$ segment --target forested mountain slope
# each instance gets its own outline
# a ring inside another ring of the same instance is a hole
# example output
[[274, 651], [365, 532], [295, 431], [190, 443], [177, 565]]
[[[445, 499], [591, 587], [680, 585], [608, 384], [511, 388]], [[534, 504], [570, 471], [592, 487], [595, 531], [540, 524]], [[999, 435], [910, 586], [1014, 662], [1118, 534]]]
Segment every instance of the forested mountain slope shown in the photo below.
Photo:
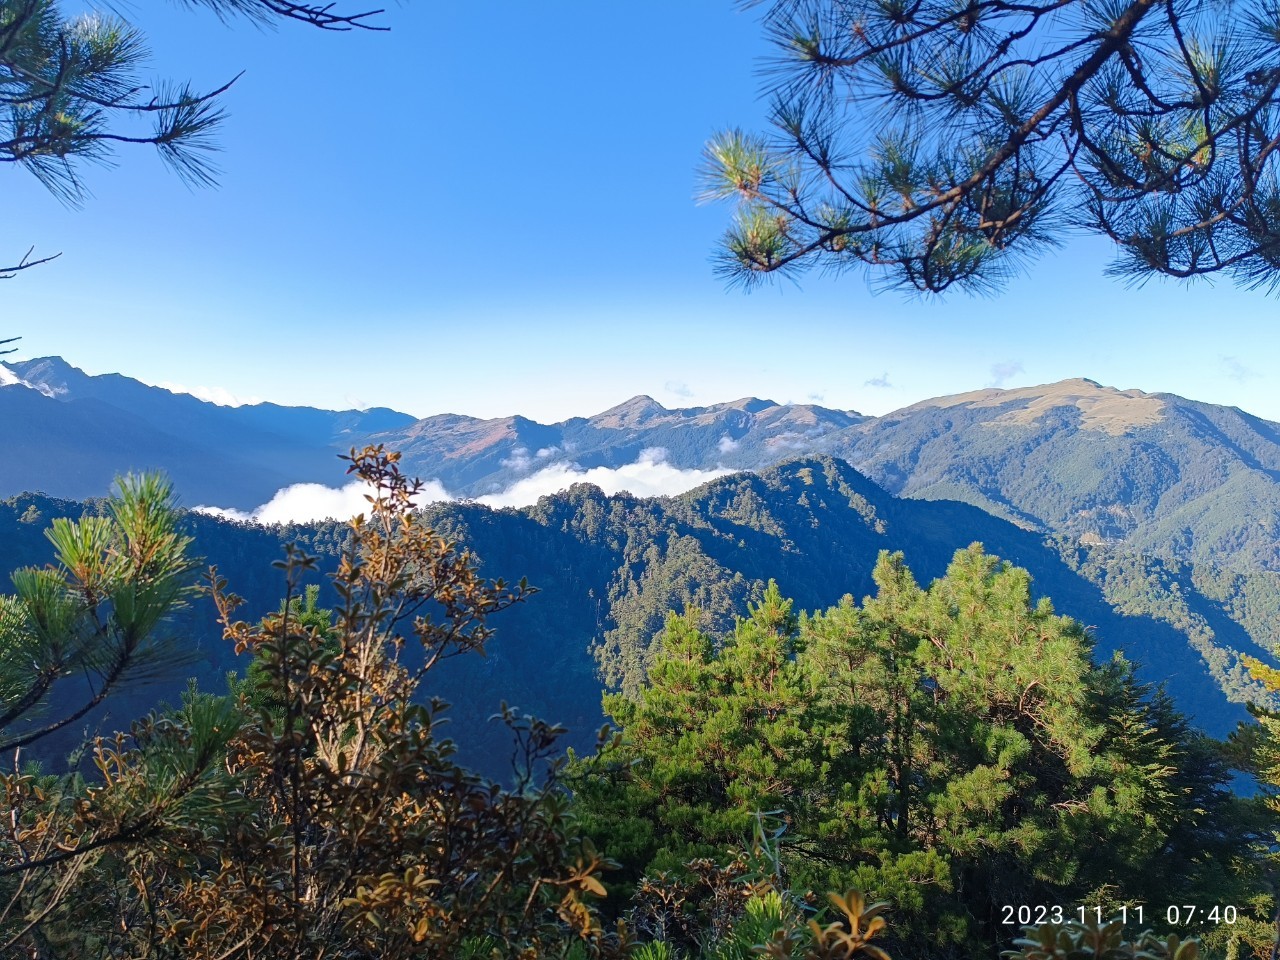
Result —
[[1083, 379], [1016, 390], [987, 390], [926, 401], [852, 427], [831, 448], [892, 494], [927, 499], [961, 499], [1037, 528], [1059, 532], [1085, 542], [1124, 543], [1129, 549], [1196, 560], [1225, 560], [1259, 569], [1280, 570], [1280, 426], [1232, 408], [1200, 403], [1172, 395], [1117, 390]]
[[[1205, 729], [1222, 734], [1246, 715], [1222, 690], [1242, 691], [1235, 649], [1257, 652], [1242, 630], [1198, 596], [1186, 602], [1185, 623], [1156, 620], [1147, 609], [1124, 617], [1109, 604], [1088, 550], [1066, 562], [1040, 536], [963, 504], [895, 499], [841, 461], [823, 457], [794, 460], [770, 471], [724, 477], [679, 497], [651, 499], [607, 495], [585, 483], [524, 509], [492, 510], [477, 504], [434, 504], [426, 512], [438, 530], [473, 549], [485, 576], [527, 579], [542, 592], [495, 620], [498, 633], [486, 659], [466, 658], [447, 664], [430, 691], [454, 702], [452, 732], [487, 769], [497, 772], [505, 764], [505, 740], [487, 720], [502, 699], [572, 729], [571, 743], [585, 749], [599, 724], [602, 683], [633, 690], [651, 659], [668, 610], [697, 606], [711, 629], [726, 629], [771, 578], [804, 609], [830, 606], [847, 593], [859, 598], [872, 590], [870, 576], [879, 550], [900, 550], [923, 583], [941, 575], [954, 552], [974, 542], [1032, 572], [1035, 592], [1093, 629], [1100, 659], [1118, 650], [1141, 663], [1144, 678], [1166, 682], [1179, 703]], [[278, 603], [285, 587], [271, 563], [292, 540], [321, 557], [321, 569], [332, 569], [346, 532], [341, 524], [265, 528], [192, 514], [186, 519], [199, 551], [249, 601], [242, 615], [255, 618]], [[158, 697], [176, 698], [183, 677], [194, 672], [205, 685], [221, 685], [223, 673], [239, 665], [220, 636], [209, 601], [198, 599], [176, 629], [191, 656], [169, 683], [140, 690], [127, 702], [116, 702], [110, 723], [119, 723]], [[27, 495], [0, 504], [0, 567], [47, 561], [51, 552], [41, 533], [50, 518], [97, 508]]]
[[[290, 484], [310, 480], [336, 486], [344, 481], [337, 454], [373, 439], [403, 452], [406, 472], [439, 481], [453, 494], [479, 495], [505, 489], [545, 467], [572, 463], [582, 468], [631, 464], [647, 449], [661, 448], [666, 465], [682, 469], [756, 469], [768, 488], [768, 469], [791, 456], [820, 452], [845, 459], [879, 486], [907, 500], [937, 503], [913, 508], [913, 522], [954, 525], [946, 550], [979, 538], [988, 520], [941, 504], [945, 500], [967, 503], [1050, 541], [1067, 566], [1093, 581], [1119, 609], [1161, 618], [1189, 636], [1220, 685], [1238, 696], [1249, 686], [1232, 651], [1280, 645], [1280, 426], [1237, 410], [1139, 390], [1119, 390], [1082, 379], [1012, 390], [992, 389], [928, 400], [881, 417], [753, 399], [672, 411], [640, 396], [594, 416], [545, 425], [518, 416], [486, 420], [450, 414], [420, 420], [388, 410], [338, 412], [273, 406], [222, 407], [116, 375], [90, 377], [55, 357], [0, 366], [0, 496], [30, 489], [77, 499], [105, 494], [115, 474], [159, 467], [172, 477], [185, 502], [251, 509]], [[679, 537], [610, 533], [612, 540], [683, 559], [705, 591], [723, 574], [740, 596], [748, 584], [784, 576], [799, 556], [814, 558], [801, 585], [826, 583], [825, 593], [796, 597], [809, 606], [828, 603], [860, 569], [840, 564], [831, 517], [793, 518], [793, 525], [819, 524], [803, 534], [772, 519], [776, 504], [744, 527], [748, 500], [777, 495], [762, 487], [722, 515], [696, 517], [687, 495], [652, 508], [640, 528], [675, 524]], [[580, 648], [596, 644], [624, 663], [638, 655], [618, 646], [637, 616], [648, 630], [661, 625], [643, 563], [615, 550], [599, 560], [606, 572], [587, 571], [599, 609], [582, 615]], [[540, 575], [520, 562], [544, 533], [527, 526], [503, 532], [499, 546], [476, 545], [496, 573]], [[436, 505], [442, 523], [493, 525], [471, 506]], [[727, 554], [709, 526], [749, 545]], [[608, 544], [574, 533], [572, 541], [608, 551]], [[908, 509], [896, 501], [884, 501], [878, 516]], [[519, 513], [528, 520], [552, 509], [542, 504]], [[876, 541], [892, 548], [905, 527]], [[908, 551], [924, 541], [915, 534], [902, 544]], [[881, 495], [863, 480], [869, 501]]]

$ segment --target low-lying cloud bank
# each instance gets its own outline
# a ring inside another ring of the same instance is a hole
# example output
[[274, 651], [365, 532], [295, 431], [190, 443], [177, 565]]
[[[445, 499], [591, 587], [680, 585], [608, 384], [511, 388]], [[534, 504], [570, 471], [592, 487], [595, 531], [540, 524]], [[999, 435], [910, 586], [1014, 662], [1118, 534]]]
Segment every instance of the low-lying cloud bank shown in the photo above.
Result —
[[[681, 469], [666, 462], [666, 449], [650, 448], [642, 451], [635, 463], [616, 468], [600, 467], [584, 469], [571, 462], [555, 463], [517, 481], [505, 490], [475, 498], [475, 502], [496, 508], [526, 506], [535, 503], [540, 497], [564, 490], [576, 483], [592, 483], [611, 495], [625, 491], [640, 497], [675, 495], [734, 471], [726, 469]], [[282, 489], [268, 502], [249, 512], [213, 506], [196, 506], [196, 511], [229, 519], [267, 524], [300, 523], [330, 519], [343, 520], [368, 511], [369, 505], [365, 498], [372, 491], [364, 484], [358, 481], [339, 488], [312, 483], [300, 483]], [[425, 483], [416, 501], [420, 504], [463, 499], [450, 494], [437, 480]]]
[[156, 386], [176, 394], [188, 394], [200, 400], [221, 406], [230, 407], [235, 407], [258, 404], [264, 402], [258, 397], [241, 397], [222, 387], [214, 387], [199, 385], [190, 387], [182, 384], [168, 381], [160, 381]]

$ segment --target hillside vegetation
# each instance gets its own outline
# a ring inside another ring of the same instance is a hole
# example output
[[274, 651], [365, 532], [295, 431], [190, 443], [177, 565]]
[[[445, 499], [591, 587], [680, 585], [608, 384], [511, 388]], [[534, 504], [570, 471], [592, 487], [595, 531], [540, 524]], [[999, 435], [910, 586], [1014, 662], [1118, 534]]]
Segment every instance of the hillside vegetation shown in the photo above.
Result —
[[[1239, 652], [1267, 656], [1224, 611], [1169, 574], [1170, 566], [1103, 564], [1104, 553], [1082, 549], [1066, 557], [1037, 535], [963, 504], [896, 499], [834, 458], [799, 459], [765, 472], [723, 477], [681, 497], [658, 499], [610, 496], [583, 484], [528, 508], [496, 510], [473, 504], [430, 504], [424, 519], [448, 538], [467, 545], [485, 576], [525, 577], [541, 592], [510, 612], [483, 659], [459, 659], [434, 672], [427, 689], [453, 702], [454, 735], [471, 751], [466, 755], [496, 776], [505, 764], [506, 740], [488, 719], [502, 699], [569, 726], [572, 745], [585, 750], [601, 721], [601, 689], [636, 691], [659, 653], [668, 612], [695, 608], [703, 630], [730, 631], [747, 602], [759, 600], [771, 578], [803, 609], [816, 610], [873, 592], [871, 572], [882, 550], [900, 551], [924, 583], [943, 575], [955, 551], [980, 541], [987, 551], [1029, 570], [1035, 596], [1047, 596], [1091, 629], [1101, 660], [1119, 650], [1138, 665], [1140, 678], [1165, 683], [1178, 704], [1203, 729], [1223, 736], [1247, 716], [1239, 702], [1248, 695], [1266, 699], [1239, 662]], [[265, 528], [189, 513], [182, 522], [194, 539], [193, 551], [232, 579], [243, 579], [248, 614], [262, 617], [279, 604], [279, 586], [248, 573], [269, 567], [293, 541], [319, 558], [307, 581], [322, 585], [321, 603], [333, 603], [326, 580], [350, 534], [337, 523]], [[0, 561], [9, 567], [47, 561], [52, 554], [41, 528], [52, 517], [102, 509], [26, 495], [0, 504]], [[243, 665], [221, 641], [212, 606], [193, 604], [181, 620], [188, 658], [185, 670], [212, 686]], [[137, 691], [133, 709], [179, 693], [180, 670], [168, 686]]]
[[[1280, 632], [1280, 482], [1280, 426], [1240, 411], [1164, 394], [1115, 389], [1084, 379], [1010, 390], [990, 389], [928, 400], [880, 417], [751, 398], [706, 407], [672, 410], [641, 396], [598, 414], [546, 425], [518, 416], [484, 420], [453, 413], [420, 419], [387, 410], [334, 412], [272, 405], [224, 408], [117, 376], [90, 377], [54, 357], [6, 365], [0, 392], [0, 440], [11, 455], [0, 462], [0, 495], [36, 490], [77, 500], [105, 494], [112, 477], [130, 471], [160, 468], [173, 477], [188, 503], [252, 509], [292, 482], [335, 483], [334, 456], [370, 438], [403, 452], [406, 471], [440, 482], [452, 494], [475, 496], [501, 491], [549, 466], [620, 467], [657, 448], [673, 468], [766, 470], [796, 455], [830, 454], [846, 460], [877, 485], [901, 498], [960, 501], [1055, 540], [1070, 565], [1083, 550], [1094, 556], [1081, 570], [1115, 592], [1118, 604], [1146, 594], [1145, 608], [1191, 632], [1219, 680], [1234, 690], [1247, 684], [1228, 654], [1210, 649], [1275, 649]], [[1180, 596], [1166, 593], [1162, 584], [1176, 582]]]
[[[803, 614], [771, 579], [756, 599], [708, 619], [694, 606], [665, 617], [660, 635], [632, 647], [622, 635], [602, 655], [634, 649], [644, 666], [614, 661], [625, 688], [603, 703], [612, 720], [588, 751], [561, 756], [563, 729], [501, 703], [509, 787], [459, 764], [437, 680], [447, 664], [483, 665], [497, 646], [494, 622], [537, 602], [528, 586], [481, 578], [470, 553], [410, 505], [414, 488], [384, 451], [369, 447], [352, 464], [375, 491], [367, 517], [309, 533], [328, 561], [291, 543], [283, 560], [235, 580], [276, 587], [281, 601], [265, 616], [252, 615], [224, 575], [208, 584], [222, 629], [215, 643], [249, 660], [247, 675], [208, 689], [194, 683], [173, 703], [106, 726], [67, 763], [47, 740], [74, 727], [99, 699], [126, 713], [133, 704], [115, 695], [164, 668], [192, 637], [197, 561], [185, 523], [209, 524], [221, 551], [286, 535], [180, 515], [167, 484], [153, 476], [122, 481], [119, 496], [47, 526], [55, 563], [13, 572], [14, 596], [0, 597], [0, 740], [9, 750], [46, 747], [42, 766], [19, 753], [0, 767], [6, 827], [0, 834], [0, 952], [49, 960], [297, 960], [479, 960], [739, 960], [758, 955], [804, 960], [989, 957], [1003, 947], [1022, 960], [1059, 950], [1081, 957], [1264, 956], [1271, 945], [1268, 836], [1275, 827], [1277, 723], [1270, 712], [1224, 745], [1192, 730], [1167, 695], [1140, 682], [1123, 657], [1100, 654], [1085, 626], [1032, 593], [1030, 574], [974, 545], [954, 552], [938, 580], [922, 587], [900, 554], [877, 550], [871, 596]], [[763, 478], [722, 481], [641, 524], [647, 502], [604, 497], [586, 487], [541, 503], [541, 515], [485, 512], [476, 516], [540, 527], [560, 563], [572, 554], [566, 523], [645, 564], [663, 534], [710, 545], [758, 534], [782, 557], [799, 552], [799, 516], [842, 516], [841, 545], [862, 529], [870, 546], [909, 518], [837, 461], [808, 460]], [[1259, 776], [1262, 796], [1242, 799], [1227, 790], [1233, 767]], [[14, 525], [40, 529], [48, 502], [29, 497]], [[531, 635], [525, 668], [564, 637]], [[468, 708], [499, 691], [497, 676], [467, 689]], [[1174, 901], [1206, 905], [1202, 917], [1161, 910]], [[1280, 673], [1250, 659], [1261, 683], [1274, 690]], [[327, 571], [332, 607], [306, 582]], [[565, 673], [553, 669], [538, 680], [554, 691]], [[1160, 931], [1125, 930], [1125, 915]]]

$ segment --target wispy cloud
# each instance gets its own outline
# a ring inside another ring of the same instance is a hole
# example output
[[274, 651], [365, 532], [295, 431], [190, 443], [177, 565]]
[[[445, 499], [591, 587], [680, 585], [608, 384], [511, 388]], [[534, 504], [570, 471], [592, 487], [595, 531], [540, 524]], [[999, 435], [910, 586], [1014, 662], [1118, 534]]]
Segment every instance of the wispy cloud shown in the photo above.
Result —
[[864, 386], [879, 388], [892, 388], [893, 386], [886, 371], [879, 376], [864, 381]]
[[[476, 498], [479, 503], [495, 508], [532, 505], [540, 497], [564, 490], [576, 483], [592, 483], [609, 495], [625, 491], [642, 497], [679, 494], [732, 471], [727, 469], [704, 470], [679, 468], [667, 463], [667, 451], [662, 448], [647, 448], [640, 453], [635, 463], [616, 468], [600, 467], [584, 469], [574, 463], [565, 462], [553, 464], [517, 481], [505, 490]], [[316, 521], [327, 519], [346, 520], [370, 509], [366, 496], [370, 491], [364, 483], [356, 482], [340, 488], [332, 488], [317, 484], [298, 484], [282, 489], [267, 503], [249, 512], [210, 506], [196, 506], [195, 511], [235, 520], [267, 524]], [[416, 503], [456, 500], [439, 482], [432, 481], [425, 484]]]
[[1243, 383], [1248, 380], [1260, 377], [1260, 373], [1246, 366], [1236, 356], [1220, 356], [1220, 361], [1227, 377], [1239, 383]]
[[533, 461], [527, 448], [520, 446], [513, 449], [510, 457], [502, 459], [500, 463], [502, 466], [520, 473], [526, 472], [530, 467]]
[[1011, 360], [994, 363], [990, 369], [991, 381], [987, 386], [1002, 387], [1011, 379], [1024, 372], [1024, 366], [1020, 361]]
[[721, 453], [727, 453], [732, 452], [738, 449], [740, 445], [740, 441], [733, 438], [726, 433], [718, 440], [718, 448]]
[[826, 396], [820, 392], [812, 392], [807, 395], [807, 399], [812, 403], [822, 403]]
[[668, 380], [664, 385], [664, 389], [669, 393], [682, 398], [689, 398], [693, 397], [694, 393], [684, 381]]
[[218, 405], [232, 407], [257, 404], [263, 402], [260, 397], [241, 397], [222, 387], [196, 386], [190, 387], [177, 383], [165, 381], [155, 385], [176, 394], [188, 394], [198, 399]]
[[65, 388], [54, 389], [43, 383], [31, 383], [20, 378], [4, 365], [0, 363], [0, 386], [19, 386], [34, 390], [54, 400], [67, 392]]
[[346, 409], [365, 411], [371, 408], [374, 405], [364, 397], [348, 392], [343, 394], [343, 404]]
[[769, 438], [765, 443], [766, 448], [773, 450], [779, 449], [801, 451], [808, 449], [809, 445], [803, 438], [801, 434], [794, 432], [785, 432]]

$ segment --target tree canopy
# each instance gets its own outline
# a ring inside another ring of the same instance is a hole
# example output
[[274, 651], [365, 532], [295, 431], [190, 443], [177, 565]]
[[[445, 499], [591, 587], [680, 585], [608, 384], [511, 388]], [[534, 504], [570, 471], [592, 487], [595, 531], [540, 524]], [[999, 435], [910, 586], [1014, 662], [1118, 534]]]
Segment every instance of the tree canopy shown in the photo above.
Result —
[[1210, 741], [1191, 732], [1166, 697], [1135, 682], [1130, 665], [1121, 660], [1094, 665], [1088, 636], [1079, 624], [1030, 599], [1027, 572], [1001, 563], [975, 546], [957, 553], [946, 575], [926, 590], [918, 586], [900, 555], [883, 554], [874, 574], [878, 592], [859, 606], [850, 599], [823, 613], [798, 617], [774, 585], [722, 641], [698, 631], [696, 612], [669, 620], [662, 653], [638, 696], [609, 696], [605, 706], [621, 727], [621, 745], [584, 766], [597, 772], [577, 793], [582, 816], [603, 850], [624, 865], [623, 883], [686, 873], [683, 865], [725, 849], [750, 831], [758, 812], [769, 811], [780, 825], [781, 870], [800, 890], [855, 889], [892, 904], [902, 922], [888, 944], [908, 956], [980, 956], [1011, 934], [1003, 908], [1010, 904], [1096, 904], [1109, 911], [1123, 902], [1165, 903], [1171, 897], [1227, 897], [1244, 893], [1242, 878], [1223, 867], [1246, 840], [1227, 789], [1227, 765]]
[[723, 132], [706, 147], [706, 197], [738, 199], [738, 212], [724, 239], [719, 267], [729, 279], [750, 284], [771, 273], [864, 266], [887, 284], [935, 293], [949, 288], [990, 289], [1074, 228], [1109, 237], [1119, 248], [1111, 272], [1136, 281], [1157, 274], [1188, 278], [1223, 272], [1242, 284], [1274, 289], [1280, 279], [1280, 193], [1275, 156], [1280, 133], [1275, 107], [1280, 86], [1280, 13], [1272, 0], [1032, 0], [770, 0], [763, 25], [778, 54], [767, 67], [772, 133]]
[[[736, 960], [755, 955], [821, 960], [898, 956], [985, 957], [1001, 942], [1028, 960], [1068, 948], [1076, 955], [1194, 957], [1186, 924], [1161, 921], [1157, 903], [1232, 903], [1233, 919], [1205, 941], [1235, 957], [1243, 944], [1265, 956], [1271, 899], [1258, 884], [1275, 806], [1232, 797], [1222, 745], [1192, 733], [1164, 695], [1138, 685], [1122, 659], [1095, 665], [1085, 629], [1029, 594], [1029, 576], [974, 547], [958, 552], [944, 577], [922, 589], [897, 553], [880, 556], [874, 597], [806, 616], [771, 582], [725, 636], [712, 636], [694, 610], [669, 619], [646, 682], [606, 702], [622, 730], [604, 729], [595, 758], [569, 763], [555, 756], [560, 728], [499, 708], [513, 739], [515, 785], [505, 788], [462, 767], [440, 729], [445, 705], [425, 695], [442, 660], [485, 652], [494, 633], [488, 618], [522, 601], [532, 589], [480, 578], [472, 555], [432, 528], [411, 504], [420, 487], [399, 474], [396, 455], [374, 447], [352, 455], [352, 471], [372, 486], [368, 515], [352, 520], [330, 579], [332, 610], [302, 581], [319, 563], [293, 545], [282, 562], [284, 602], [259, 621], [238, 621], [239, 600], [212, 569], [208, 586], [230, 644], [252, 657], [252, 668], [223, 695], [190, 686], [178, 707], [157, 707], [123, 730], [82, 743], [68, 767], [16, 751], [0, 768], [0, 955], [181, 960], [519, 958], [530, 960]], [[0, 740], [11, 749], [42, 741], [85, 715], [82, 707], [155, 669], [183, 633], [170, 614], [188, 598], [195, 562], [166, 484], [148, 477], [126, 481], [100, 512], [51, 524], [57, 563], [15, 572], [16, 596], [0, 598]], [[1236, 748], [1267, 784], [1275, 785], [1274, 723], [1249, 729]], [[1110, 909], [1146, 902], [1161, 937], [1065, 909], [1070, 903]], [[1019, 941], [1011, 904], [1060, 905]]]

